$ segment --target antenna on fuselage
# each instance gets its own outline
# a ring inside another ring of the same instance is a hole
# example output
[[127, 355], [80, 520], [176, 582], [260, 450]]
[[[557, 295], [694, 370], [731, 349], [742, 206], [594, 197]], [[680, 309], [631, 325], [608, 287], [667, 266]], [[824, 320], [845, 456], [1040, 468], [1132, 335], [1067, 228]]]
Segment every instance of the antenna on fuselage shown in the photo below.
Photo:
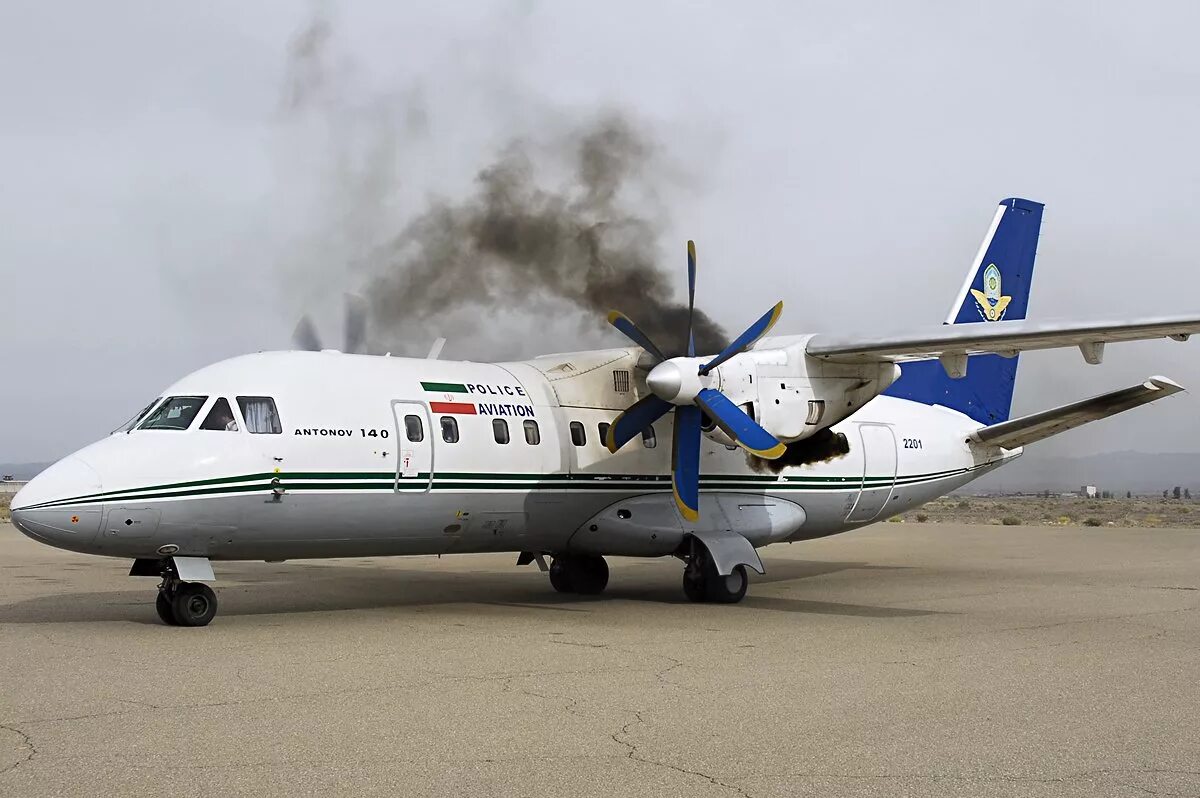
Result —
[[438, 337], [433, 343], [426, 359], [433, 360], [438, 360], [446, 342], [446, 338], [442, 337]]

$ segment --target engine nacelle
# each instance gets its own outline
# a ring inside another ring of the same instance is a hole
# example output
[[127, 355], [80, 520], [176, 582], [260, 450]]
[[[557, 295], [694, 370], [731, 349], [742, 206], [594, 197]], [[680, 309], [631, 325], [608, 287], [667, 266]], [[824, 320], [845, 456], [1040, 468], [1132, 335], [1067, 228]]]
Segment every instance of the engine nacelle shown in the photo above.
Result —
[[[743, 407], [768, 431], [784, 442], [801, 440], [848, 417], [885, 390], [900, 376], [900, 367], [893, 363], [840, 364], [809, 357], [804, 350], [810, 336], [789, 336], [764, 339], [755, 349], [735, 357], [720, 366], [720, 389], [735, 403]], [[709, 437], [723, 443], [724, 434], [717, 428], [708, 433]]]

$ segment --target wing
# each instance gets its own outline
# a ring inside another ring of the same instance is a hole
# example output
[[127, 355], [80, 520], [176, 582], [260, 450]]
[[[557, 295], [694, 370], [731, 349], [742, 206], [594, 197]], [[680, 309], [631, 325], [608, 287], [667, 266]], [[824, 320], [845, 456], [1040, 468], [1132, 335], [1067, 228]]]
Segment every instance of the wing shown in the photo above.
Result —
[[1138, 320], [1133, 322], [999, 321], [984, 323], [947, 325], [883, 336], [835, 335], [814, 335], [806, 345], [807, 355], [838, 362], [856, 363], [888, 361], [922, 360], [948, 355], [965, 355], [991, 353], [1011, 356], [1021, 351], [1079, 346], [1091, 362], [1098, 362], [1103, 343], [1161, 338], [1183, 340], [1200, 331], [1200, 319], [1193, 317], [1170, 317]]
[[971, 435], [969, 440], [974, 443], [1011, 449], [1029, 444], [1062, 432], [1166, 397], [1184, 390], [1182, 386], [1165, 377], [1155, 376], [1141, 384], [1009, 421], [982, 428]]

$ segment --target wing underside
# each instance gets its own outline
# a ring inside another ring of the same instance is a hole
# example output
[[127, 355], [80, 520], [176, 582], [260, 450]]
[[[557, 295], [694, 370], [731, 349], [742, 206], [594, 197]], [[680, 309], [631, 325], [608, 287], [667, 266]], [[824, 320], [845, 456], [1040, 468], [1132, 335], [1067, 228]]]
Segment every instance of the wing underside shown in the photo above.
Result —
[[1111, 416], [1183, 391], [1183, 387], [1166, 377], [1155, 376], [1138, 385], [979, 429], [970, 436], [970, 441], [976, 444], [1014, 449], [1049, 437], [1084, 424]]

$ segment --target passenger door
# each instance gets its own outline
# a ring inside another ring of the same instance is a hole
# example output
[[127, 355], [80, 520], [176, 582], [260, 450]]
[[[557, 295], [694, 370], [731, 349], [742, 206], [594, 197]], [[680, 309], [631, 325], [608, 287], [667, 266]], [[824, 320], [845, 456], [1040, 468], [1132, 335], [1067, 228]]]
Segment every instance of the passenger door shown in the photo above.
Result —
[[395, 425], [397, 462], [396, 466], [395, 491], [428, 493], [432, 483], [433, 461], [433, 432], [430, 413], [425, 403], [400, 400], [392, 400], [392, 409]]
[[889, 425], [864, 423], [858, 425], [863, 453], [864, 471], [858, 499], [846, 518], [847, 522], [859, 523], [872, 520], [883, 510], [893, 491], [897, 466], [897, 456], [895, 436]]

